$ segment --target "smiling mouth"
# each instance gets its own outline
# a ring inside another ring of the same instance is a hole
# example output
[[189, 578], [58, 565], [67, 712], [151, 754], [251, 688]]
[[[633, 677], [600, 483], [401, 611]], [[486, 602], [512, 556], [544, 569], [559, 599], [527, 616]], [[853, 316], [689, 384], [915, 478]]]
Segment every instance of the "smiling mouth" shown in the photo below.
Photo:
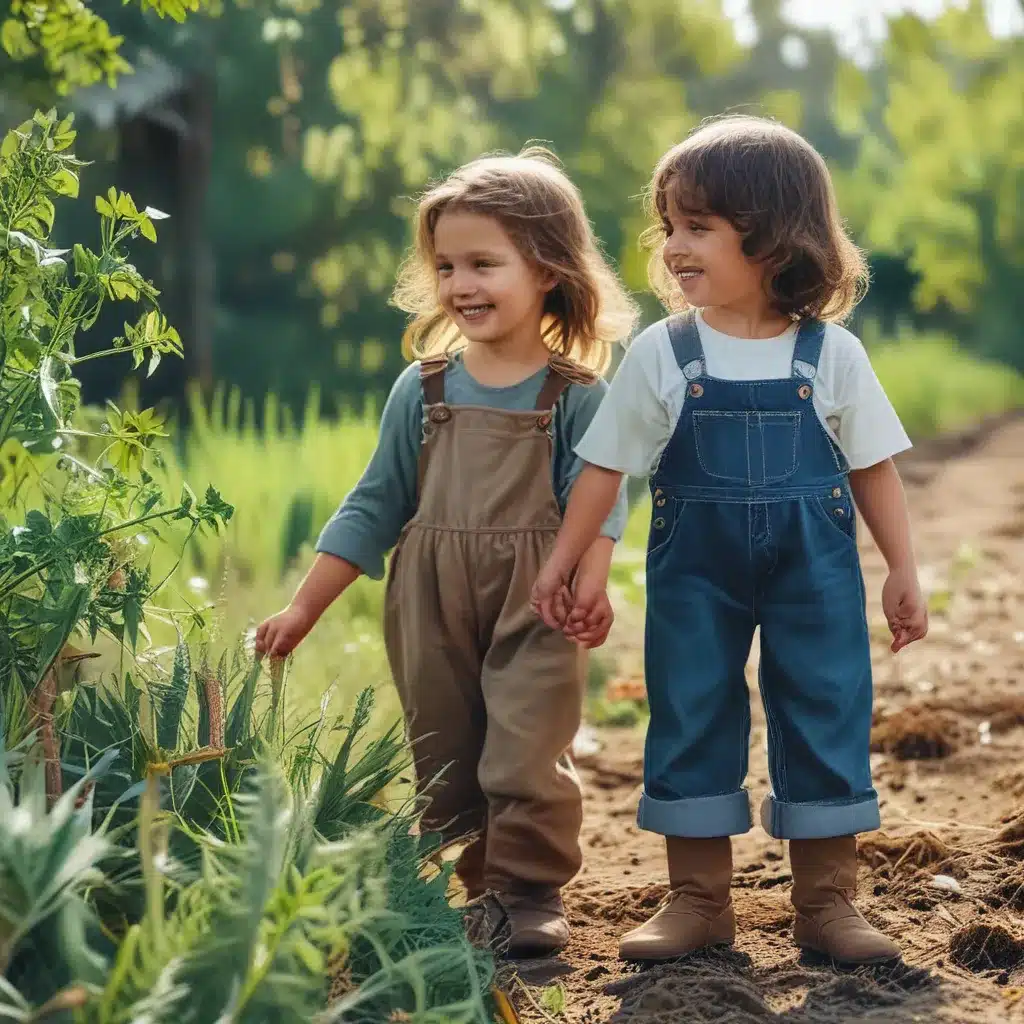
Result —
[[494, 308], [493, 304], [483, 304], [473, 306], [457, 307], [456, 311], [463, 319], [470, 320], [480, 319]]
[[703, 270], [695, 267], [683, 267], [673, 271], [676, 278], [682, 282], [694, 280], [703, 274]]

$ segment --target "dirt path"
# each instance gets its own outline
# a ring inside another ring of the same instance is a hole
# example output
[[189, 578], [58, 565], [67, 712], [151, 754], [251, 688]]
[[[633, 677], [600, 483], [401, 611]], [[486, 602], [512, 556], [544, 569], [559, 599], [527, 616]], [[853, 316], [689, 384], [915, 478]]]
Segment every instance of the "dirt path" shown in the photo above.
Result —
[[[1024, 419], [1002, 425], [967, 453], [927, 452], [904, 464], [924, 584], [931, 593], [932, 627], [929, 639], [895, 658], [887, 651], [878, 598], [885, 568], [871, 545], [863, 545], [875, 650], [876, 718], [874, 766], [884, 830], [861, 839], [860, 905], [871, 919], [903, 944], [906, 967], [845, 975], [800, 961], [790, 939], [789, 870], [784, 848], [757, 828], [737, 840], [735, 897], [741, 933], [734, 951], [642, 972], [625, 968], [616, 958], [617, 936], [648, 916], [664, 893], [665, 868], [660, 840], [634, 827], [641, 776], [642, 731], [604, 730], [597, 735], [603, 749], [580, 760], [586, 787], [585, 868], [567, 894], [574, 939], [561, 960], [522, 967], [520, 975], [535, 999], [545, 986], [561, 985], [568, 1000], [560, 1019], [574, 1024], [787, 1021], [820, 1024], [850, 1021], [909, 1022], [1024, 1021]], [[754, 659], [749, 670], [753, 715], [750, 784], [755, 805], [767, 789], [764, 720], [756, 690]], [[615, 632], [636, 664], [635, 638], [643, 633], [639, 612], [623, 608]], [[546, 1020], [520, 987], [522, 1021]]]

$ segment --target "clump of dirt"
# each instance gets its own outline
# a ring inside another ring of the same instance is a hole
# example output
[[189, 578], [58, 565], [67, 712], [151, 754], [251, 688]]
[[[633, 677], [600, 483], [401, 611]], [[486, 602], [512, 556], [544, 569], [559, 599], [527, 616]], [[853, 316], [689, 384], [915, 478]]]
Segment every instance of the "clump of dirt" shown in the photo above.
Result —
[[985, 898], [989, 905], [998, 909], [1005, 909], [1019, 912], [1024, 911], [1024, 872], [1018, 869], [1006, 872], [998, 876], [990, 882]]
[[871, 748], [873, 752], [888, 754], [900, 760], [920, 760], [944, 758], [956, 753], [961, 741], [961, 722], [951, 713], [919, 705], [910, 705], [888, 716], [881, 718], [872, 729]]
[[913, 874], [925, 868], [952, 867], [956, 856], [955, 850], [931, 831], [919, 831], [906, 836], [893, 837], [883, 833], [858, 839], [858, 857], [870, 866], [873, 871], [887, 878], [900, 874]]
[[1024, 861], [1024, 814], [1021, 814], [1007, 821], [995, 837], [992, 844], [993, 849], [998, 855], [1018, 861]]
[[1024, 696], [1016, 695], [1005, 695], [997, 697], [980, 699], [970, 698], [962, 698], [939, 701], [929, 701], [918, 705], [919, 708], [941, 714], [948, 714], [986, 720], [989, 726], [989, 731], [994, 734], [1004, 733], [1024, 725]]
[[623, 893], [610, 890], [582, 893], [576, 896], [574, 903], [574, 911], [586, 918], [603, 920], [615, 925], [629, 928], [646, 920], [660, 904], [668, 892], [668, 887], [664, 885], [650, 885]]
[[733, 883], [734, 888], [757, 889], [772, 889], [789, 885], [792, 881], [792, 874], [779, 862], [766, 863], [762, 861], [755, 861], [747, 865], [744, 865], [735, 872]]
[[[928, 971], [898, 966], [840, 976], [796, 965], [774, 973], [769, 984], [764, 972], [755, 968], [747, 955], [732, 951], [709, 951], [677, 964], [660, 966], [608, 985], [605, 991], [621, 998], [621, 1007], [613, 1022], [641, 1021], [645, 1024], [758, 1024], [785, 1019], [831, 1024], [854, 1020], [891, 1020], [894, 1013], [914, 1004], [924, 1012], [938, 984]], [[780, 1006], [789, 1009], [780, 1014]]]
[[1011, 971], [1024, 964], [1024, 935], [1009, 921], [976, 921], [958, 928], [950, 937], [950, 954], [953, 962], [975, 974], [990, 970], [1000, 970]]
[[645, 1024], [672, 1024], [683, 1020], [697, 1024], [755, 1024], [776, 1018], [754, 980], [748, 975], [749, 958], [731, 951], [702, 951], [682, 962], [654, 967], [608, 985], [604, 991], [621, 998], [620, 1019], [641, 1018]]
[[1018, 799], [1024, 798], [1024, 770], [1018, 769], [1010, 769], [1000, 775], [996, 780], [996, 786]]

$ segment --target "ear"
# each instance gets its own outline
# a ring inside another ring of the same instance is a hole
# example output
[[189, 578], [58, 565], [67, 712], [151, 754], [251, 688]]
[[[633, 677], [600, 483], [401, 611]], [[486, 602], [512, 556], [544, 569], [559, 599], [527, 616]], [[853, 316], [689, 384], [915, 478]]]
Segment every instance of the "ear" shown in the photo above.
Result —
[[539, 282], [542, 288], [546, 292], [551, 292], [559, 284], [559, 280], [557, 276], [553, 271], [543, 268], [539, 268], [538, 273]]

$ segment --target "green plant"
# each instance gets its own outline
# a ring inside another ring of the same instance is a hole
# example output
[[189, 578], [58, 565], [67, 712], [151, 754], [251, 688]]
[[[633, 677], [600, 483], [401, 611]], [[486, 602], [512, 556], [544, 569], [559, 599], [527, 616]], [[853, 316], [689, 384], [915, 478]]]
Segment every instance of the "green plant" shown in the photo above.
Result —
[[[241, 644], [213, 658], [209, 625], [200, 609], [159, 607], [153, 599], [176, 568], [181, 547], [205, 530], [221, 530], [233, 511], [211, 486], [201, 502], [183, 482], [177, 504], [165, 501], [153, 445], [167, 434], [154, 412], [109, 407], [104, 424], [81, 414], [74, 368], [84, 360], [129, 351], [136, 367], [180, 351], [180, 342], [156, 306], [156, 291], [130, 264], [124, 245], [140, 234], [152, 241], [159, 215], [113, 190], [96, 201], [102, 227], [99, 252], [75, 245], [71, 268], [49, 244], [56, 194], [76, 192], [71, 125], [40, 113], [7, 136], [0, 151], [0, 439], [4, 454], [0, 543], [0, 901], [0, 1013], [25, 1022], [63, 1016], [97, 1024], [218, 1020], [251, 1023], [323, 1020], [378, 1022], [395, 1010], [414, 1020], [475, 1024], [489, 1020], [490, 959], [467, 945], [459, 914], [445, 902], [448, 868], [429, 882], [422, 875], [432, 844], [413, 835], [415, 808], [388, 809], [385, 794], [408, 767], [396, 726], [367, 739], [374, 702], [369, 690], [356, 701], [351, 721], [328, 721], [325, 699], [316, 718], [291, 726], [284, 662], [273, 662], [265, 685], [261, 664]], [[111, 347], [78, 356], [76, 336], [93, 325], [104, 302], [142, 302], [143, 313]], [[117, 667], [89, 686], [78, 677], [83, 660], [106, 651]], [[167, 540], [170, 565], [140, 556], [138, 539]], [[150, 641], [147, 618], [175, 631], [175, 643], [161, 649]], [[340, 746], [328, 754], [325, 738], [340, 733]], [[328, 993], [330, 970], [345, 983]], [[78, 650], [70, 640], [95, 644], [97, 651]]]
[[865, 342], [869, 345], [873, 366], [911, 437], [921, 439], [969, 427], [989, 416], [1024, 407], [1024, 375], [1000, 363], [981, 359], [960, 346], [951, 338], [935, 333], [920, 334], [901, 329], [894, 337], [876, 340], [872, 331], [865, 331]]
[[[421, 1022], [484, 1024], [490, 1020], [490, 959], [468, 946], [459, 915], [444, 899], [450, 868], [425, 881], [422, 868], [434, 845], [412, 834], [414, 809], [387, 811], [379, 796], [409, 764], [395, 733], [367, 738], [373, 692], [364, 691], [350, 721], [327, 723], [325, 715], [290, 735], [277, 731], [273, 677], [268, 691], [256, 685], [260, 667], [252, 666], [227, 716], [238, 733], [239, 748], [199, 750], [126, 768], [142, 778], [126, 795], [140, 807], [128, 826], [115, 827], [110, 789], [102, 786], [123, 757], [116, 747], [108, 751], [48, 810], [44, 762], [37, 747], [25, 753], [0, 750], [0, 806], [6, 825], [0, 844], [0, 979], [0, 1005], [28, 1022], [73, 1006], [89, 1024], [225, 1020], [257, 1024], [311, 1020], [377, 1024], [397, 1012]], [[130, 751], [144, 725], [123, 705], [108, 738]], [[180, 769], [217, 767], [212, 776], [183, 786], [173, 777]], [[333, 759], [324, 755], [319, 741], [333, 727], [345, 735]], [[158, 730], [179, 713], [167, 705], [156, 721]], [[218, 775], [218, 791], [202, 793]]]
[[[137, 412], [110, 407], [105, 423], [90, 431], [77, 425], [79, 390], [74, 368], [87, 360], [129, 352], [137, 368], [148, 357], [151, 374], [165, 353], [180, 354], [180, 339], [156, 308], [157, 290], [138, 273], [128, 258], [127, 243], [140, 235], [153, 241], [158, 210], [138, 210], [130, 197], [113, 189], [99, 199], [100, 250], [75, 245], [72, 254], [49, 247], [58, 196], [76, 196], [78, 161], [69, 150], [74, 140], [70, 117], [59, 121], [53, 111], [39, 114], [8, 133], [0, 146], [0, 489], [0, 643], [0, 672], [6, 704], [6, 741], [15, 743], [41, 724], [52, 748], [51, 723], [63, 686], [59, 670], [70, 654], [68, 643], [76, 635], [95, 639], [102, 633], [135, 649], [147, 606], [163, 580], [154, 583], [133, 542], [141, 533], [157, 536], [171, 523], [187, 524], [189, 533], [222, 527], [233, 511], [211, 486], [200, 501], [186, 485], [176, 503], [168, 501], [146, 467], [152, 444], [165, 433], [153, 410]], [[105, 303], [126, 300], [142, 304], [143, 311], [110, 346], [84, 356], [75, 351], [79, 333], [91, 328]], [[59, 779], [51, 773], [51, 800]]]
[[107, 838], [91, 829], [92, 788], [96, 779], [103, 776], [115, 756], [110, 754], [95, 764], [48, 810], [44, 759], [38, 746], [30, 748], [24, 756], [5, 749], [0, 742], [0, 810], [5, 826], [0, 835], [0, 976], [8, 981], [3, 994], [23, 1003], [56, 1001], [68, 986], [95, 976], [97, 962], [84, 940], [95, 919], [86, 899], [88, 889], [103, 880], [97, 864], [110, 852]]
[[[73, 89], [103, 81], [112, 86], [119, 75], [132, 69], [118, 53], [123, 39], [111, 33], [108, 24], [87, 5], [69, 0], [50, 0], [42, 4], [29, 0], [13, 0], [9, 5], [9, 16], [0, 23], [0, 46], [13, 61], [42, 60], [46, 75], [58, 92], [66, 93]], [[215, 8], [209, 0], [140, 0], [140, 7], [179, 22], [184, 20], [186, 12]]]
[[[164, 490], [176, 494], [189, 478], [214, 479], [235, 499], [236, 510], [225, 530], [194, 534], [176, 571], [177, 552], [168, 545], [153, 548], [151, 566], [161, 577], [175, 571], [160, 598], [162, 604], [180, 613], [194, 608], [229, 636], [241, 633], [286, 605], [312, 559], [315, 536], [362, 474], [378, 440], [374, 407], [330, 419], [320, 414], [318, 396], [311, 394], [304, 414], [298, 421], [271, 395], [258, 411], [235, 390], [205, 402], [193, 394], [188, 431], [177, 445], [161, 445], [162, 464], [152, 471]], [[351, 701], [364, 685], [381, 683], [375, 716], [383, 729], [398, 715], [397, 699], [390, 684], [380, 625], [384, 590], [380, 582], [362, 577], [331, 607], [294, 655], [289, 708], [298, 715], [314, 714], [328, 689]], [[176, 643], [174, 631], [156, 626], [164, 644]]]

